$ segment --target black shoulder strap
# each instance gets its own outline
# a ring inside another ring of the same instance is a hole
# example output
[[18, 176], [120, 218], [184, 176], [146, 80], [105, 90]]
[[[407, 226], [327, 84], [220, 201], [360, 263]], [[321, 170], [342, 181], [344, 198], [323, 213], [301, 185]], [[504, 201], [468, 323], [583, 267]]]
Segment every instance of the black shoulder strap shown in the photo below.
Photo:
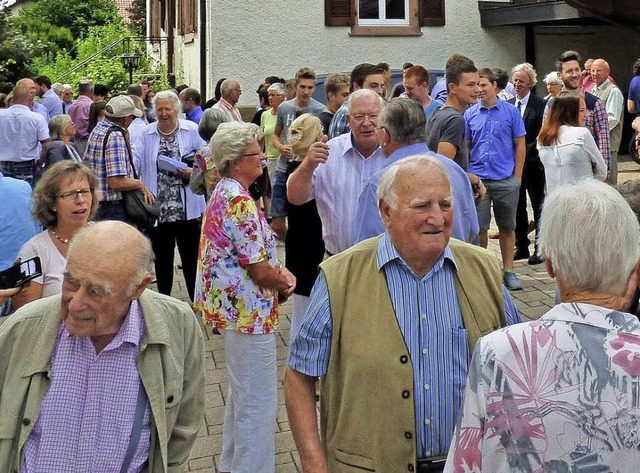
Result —
[[134, 179], [138, 179], [138, 176], [135, 167], [133, 163], [131, 150], [128, 142], [127, 142], [122, 129], [114, 125], [110, 127], [105, 135], [103, 143], [103, 150], [102, 148], [103, 156], [104, 160], [106, 156], [106, 149], [109, 137], [113, 132], [117, 132], [121, 134], [125, 140], [126, 148], [127, 152], [127, 156], [133, 172]]

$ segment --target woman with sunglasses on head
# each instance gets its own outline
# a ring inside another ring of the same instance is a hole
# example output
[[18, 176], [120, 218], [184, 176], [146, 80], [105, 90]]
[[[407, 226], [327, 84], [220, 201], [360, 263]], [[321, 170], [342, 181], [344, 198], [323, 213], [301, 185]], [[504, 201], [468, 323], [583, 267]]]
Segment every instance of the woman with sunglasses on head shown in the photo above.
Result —
[[19, 253], [19, 258], [24, 261], [37, 256], [41, 260], [42, 276], [33, 280], [23, 291], [13, 297], [13, 304], [16, 309], [29, 302], [55, 294], [61, 293], [63, 274], [66, 264], [66, 257], [69, 244], [78, 231], [85, 227], [96, 212], [100, 199], [100, 194], [97, 177], [93, 171], [83, 164], [70, 160], [64, 160], [51, 166], [44, 174], [34, 189], [32, 212], [35, 218], [45, 229], [22, 246]]

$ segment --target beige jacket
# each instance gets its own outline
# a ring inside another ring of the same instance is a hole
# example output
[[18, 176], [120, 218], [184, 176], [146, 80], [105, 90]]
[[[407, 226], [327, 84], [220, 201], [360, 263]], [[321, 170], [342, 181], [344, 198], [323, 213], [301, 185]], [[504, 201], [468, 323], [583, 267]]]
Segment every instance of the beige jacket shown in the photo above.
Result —
[[[152, 415], [151, 436], [148, 471], [155, 473], [184, 471], [192, 447], [204, 417], [204, 341], [197, 319], [188, 305], [166, 296], [147, 290], [139, 299], [146, 327], [138, 358], [138, 369], [149, 400]], [[21, 472], [25, 443], [38, 417], [41, 402], [50, 387], [50, 360], [60, 325], [60, 295], [39, 300], [22, 308], [9, 318], [0, 328], [0, 472]]]

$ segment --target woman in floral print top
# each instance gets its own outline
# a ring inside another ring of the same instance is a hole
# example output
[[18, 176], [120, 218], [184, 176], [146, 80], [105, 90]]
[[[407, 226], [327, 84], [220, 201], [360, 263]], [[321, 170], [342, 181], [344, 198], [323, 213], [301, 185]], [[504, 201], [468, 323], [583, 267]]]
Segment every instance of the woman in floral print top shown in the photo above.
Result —
[[276, 414], [277, 392], [276, 331], [278, 327], [278, 300], [284, 300], [291, 295], [295, 287], [295, 277], [277, 261], [276, 242], [264, 215], [247, 190], [252, 182], [262, 174], [261, 160], [263, 156], [258, 140], [263, 136], [258, 126], [248, 123], [232, 122], [221, 124], [211, 141], [211, 151], [221, 178], [213, 191], [204, 215], [200, 245], [196, 291], [196, 309], [202, 312], [205, 324], [224, 332], [227, 367], [230, 381], [223, 432], [223, 447], [219, 468], [219, 472], [240, 471], [273, 472], [275, 467], [274, 429]]

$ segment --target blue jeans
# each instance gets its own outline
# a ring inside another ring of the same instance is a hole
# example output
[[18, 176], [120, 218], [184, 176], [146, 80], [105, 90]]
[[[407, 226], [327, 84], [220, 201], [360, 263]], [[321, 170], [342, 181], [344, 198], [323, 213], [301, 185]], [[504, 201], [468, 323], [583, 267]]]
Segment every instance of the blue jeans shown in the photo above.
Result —
[[286, 204], [287, 206], [286, 191], [286, 173], [281, 171], [276, 170], [272, 190], [271, 210], [270, 212], [272, 218], [283, 217], [287, 217]]

